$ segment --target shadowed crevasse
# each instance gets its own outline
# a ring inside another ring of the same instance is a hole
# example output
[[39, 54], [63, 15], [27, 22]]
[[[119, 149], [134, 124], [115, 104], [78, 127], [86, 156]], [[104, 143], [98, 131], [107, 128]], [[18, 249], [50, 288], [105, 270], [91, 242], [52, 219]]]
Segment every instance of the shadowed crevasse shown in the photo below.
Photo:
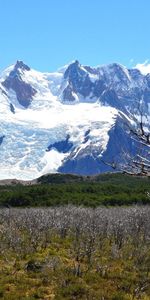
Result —
[[5, 135], [1, 136], [0, 137], [0, 146], [2, 144], [5, 137]]

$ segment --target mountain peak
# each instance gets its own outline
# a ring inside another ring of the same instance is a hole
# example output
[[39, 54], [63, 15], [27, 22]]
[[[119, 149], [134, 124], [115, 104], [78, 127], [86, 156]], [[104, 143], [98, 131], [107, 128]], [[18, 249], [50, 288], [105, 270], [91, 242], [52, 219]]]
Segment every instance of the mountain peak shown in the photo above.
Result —
[[[0, 143], [0, 153], [1, 157], [0, 164], [0, 178], [17, 178], [30, 179], [49, 172], [62, 172], [88, 175], [111, 170], [111, 162], [117, 162], [123, 167], [125, 163], [124, 150], [130, 158], [137, 156], [139, 152], [139, 146], [129, 131], [130, 121], [132, 126], [135, 122], [136, 118], [140, 118], [140, 108], [144, 118], [144, 126], [148, 132], [149, 121], [150, 89], [150, 75], [144, 76], [136, 69], [129, 69], [119, 64], [112, 64], [95, 67], [86, 66], [76, 60], [63, 67], [60, 71], [52, 73], [44, 73], [31, 69], [22, 61], [18, 60], [15, 64], [5, 69], [2, 75], [0, 73], [0, 116], [1, 120]], [[145, 162], [148, 156], [147, 152], [143, 148]]]
[[22, 70], [30, 71], [30, 67], [23, 62], [24, 61], [18, 60], [17, 61], [14, 67], [15, 70], [21, 69]]
[[79, 61], [77, 60], [74, 61], [69, 65], [64, 74], [64, 78], [66, 79], [67, 78], [76, 77], [77, 75], [81, 76], [79, 75], [83, 76], [87, 73], [86, 70], [83, 69]]
[[80, 65], [80, 62], [77, 60], [76, 59], [73, 63], [78, 66]]
[[5, 87], [6, 90], [13, 90], [16, 94], [17, 99], [20, 105], [21, 105], [25, 108], [27, 108], [30, 104], [32, 100], [32, 97], [36, 94], [36, 90], [28, 83], [24, 81], [23, 71], [30, 71], [30, 68], [22, 61], [17, 60], [16, 64], [13, 66], [11, 67], [14, 68], [10, 70], [6, 76], [4, 81], [1, 82], [3, 87]]

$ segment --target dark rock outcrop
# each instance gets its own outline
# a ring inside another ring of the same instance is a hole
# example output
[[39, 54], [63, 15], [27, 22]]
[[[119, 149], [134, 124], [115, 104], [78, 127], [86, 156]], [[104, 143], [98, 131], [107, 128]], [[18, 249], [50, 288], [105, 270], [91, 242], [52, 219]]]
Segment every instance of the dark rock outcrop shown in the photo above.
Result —
[[49, 145], [46, 151], [49, 151], [53, 149], [54, 148], [61, 153], [66, 153], [70, 151], [73, 146], [73, 143], [69, 141], [70, 137], [71, 136], [67, 135], [66, 139], [58, 142], [52, 143], [54, 144]]
[[[134, 157], [136, 153], [137, 145], [133, 144], [135, 143], [131, 138], [127, 131], [127, 129], [124, 124], [124, 120], [120, 117], [118, 117], [114, 126], [110, 129], [109, 134], [109, 139], [106, 150], [103, 152], [101, 145], [97, 147], [91, 144], [86, 147], [83, 152], [81, 149], [77, 154], [76, 150], [70, 154], [69, 158], [63, 162], [63, 164], [58, 171], [62, 173], [67, 173], [87, 175], [93, 175], [98, 174], [103, 172], [107, 172], [111, 171], [112, 172], [117, 171], [117, 167], [116, 170], [112, 168], [114, 162], [119, 166], [120, 164], [125, 165], [126, 163], [126, 156], [123, 157], [122, 149], [122, 145], [124, 145], [124, 149], [126, 153], [129, 153]], [[88, 137], [89, 132], [86, 136]]]
[[104, 81], [105, 80], [103, 80], [99, 79], [101, 80], [96, 80], [93, 88], [93, 96], [98, 98], [101, 97], [102, 93], [107, 89], [107, 87]]
[[12, 103], [10, 103], [10, 110], [14, 115], [15, 113], [15, 109]]
[[27, 65], [23, 63], [25, 62], [21, 61], [17, 60], [17, 61], [14, 68], [16, 70], [20, 69], [23, 70], [30, 71], [30, 67]]
[[30, 104], [34, 95], [36, 94], [36, 90], [29, 84], [23, 81], [21, 76], [21, 72], [28, 71], [31, 69], [21, 61], [17, 61], [17, 62], [14, 68], [10, 73], [8, 77], [2, 83], [2, 84], [5, 88], [9, 90], [12, 89], [16, 94], [18, 102], [24, 107], [27, 108]]
[[2, 144], [5, 137], [5, 135], [1, 136], [0, 137], [0, 146]]
[[73, 94], [73, 89], [71, 85], [69, 85], [64, 89], [63, 94], [63, 99], [68, 102], [74, 102], [76, 99], [74, 95]]
[[[91, 91], [93, 87], [93, 84], [90, 79], [87, 71], [82, 67], [81, 66], [78, 61], [76, 61], [70, 65], [69, 66], [67, 69], [64, 74], [64, 79], [66, 79], [67, 80], [69, 85], [68, 86], [66, 91], [64, 91], [63, 96], [64, 102], [65, 100], [70, 101], [68, 100], [72, 101], [73, 97], [72, 98], [73, 93], [83, 95], [81, 96], [85, 97], [89, 96]], [[66, 97], [67, 95], [67, 99]]]

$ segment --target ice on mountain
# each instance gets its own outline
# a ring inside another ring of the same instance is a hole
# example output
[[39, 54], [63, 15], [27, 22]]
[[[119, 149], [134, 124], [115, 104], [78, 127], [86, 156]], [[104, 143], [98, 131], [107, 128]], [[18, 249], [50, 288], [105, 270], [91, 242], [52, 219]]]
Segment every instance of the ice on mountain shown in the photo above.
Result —
[[[107, 160], [118, 153], [119, 149], [119, 143], [124, 143], [127, 148], [131, 148], [131, 142], [127, 132], [123, 128], [123, 121], [124, 116], [130, 123], [132, 114], [136, 115], [140, 102], [141, 96], [144, 102], [144, 112], [149, 118], [150, 98], [150, 89], [149, 76], [144, 76], [139, 70], [133, 69], [129, 70], [123, 66], [116, 64], [94, 68], [87, 66], [82, 66], [77, 60], [54, 73], [42, 73], [30, 68], [21, 61], [17, 61], [16, 65], [11, 66], [2, 72], [0, 78], [0, 127], [1, 137], [5, 136], [0, 146], [0, 156], [1, 154], [0, 167], [1, 171], [0, 176], [1, 179], [7, 178], [32, 179], [48, 172], [70, 172], [84, 174], [88, 174], [88, 169], [90, 174], [111, 170], [107, 166], [102, 163], [101, 158]], [[19, 103], [16, 91], [12, 88], [8, 88], [1, 85], [13, 70], [17, 70], [19, 77], [23, 84], [31, 86], [37, 92], [33, 95], [29, 107], [24, 107]], [[64, 91], [68, 88], [75, 101], [70, 101], [70, 96], [64, 95]]]

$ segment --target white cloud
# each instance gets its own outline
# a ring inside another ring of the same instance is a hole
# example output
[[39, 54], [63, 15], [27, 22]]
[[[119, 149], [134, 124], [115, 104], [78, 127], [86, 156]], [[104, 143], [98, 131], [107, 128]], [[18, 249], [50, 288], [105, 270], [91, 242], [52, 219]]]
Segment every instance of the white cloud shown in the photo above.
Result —
[[139, 63], [134, 67], [140, 70], [142, 74], [146, 75], [146, 74], [150, 73], [150, 65], [149, 60], [147, 60], [142, 64]]

